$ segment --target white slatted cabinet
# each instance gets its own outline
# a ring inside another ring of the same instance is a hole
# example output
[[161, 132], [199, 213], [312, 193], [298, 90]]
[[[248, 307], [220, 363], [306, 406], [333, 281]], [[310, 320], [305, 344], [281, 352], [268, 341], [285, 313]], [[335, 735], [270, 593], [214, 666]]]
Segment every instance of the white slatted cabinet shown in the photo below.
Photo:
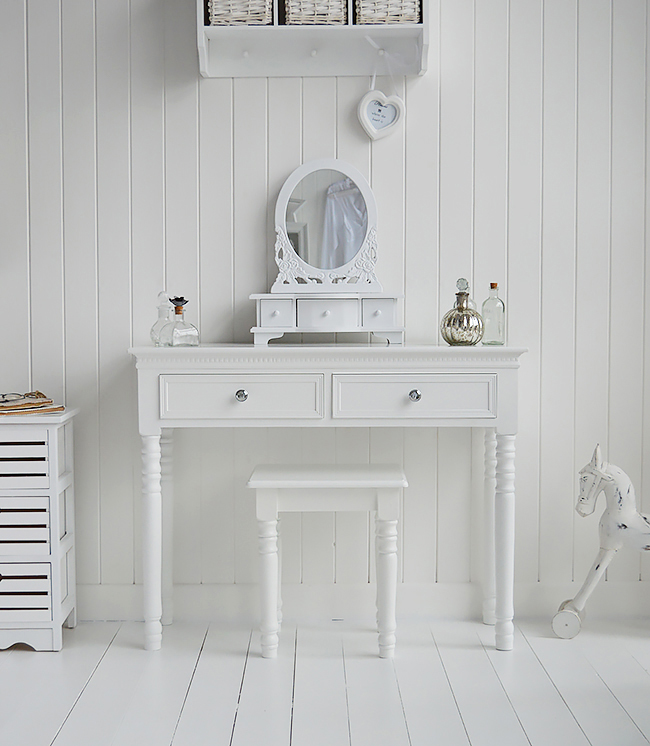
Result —
[[0, 648], [4, 649], [16, 643], [25, 643], [37, 650], [60, 650], [62, 646], [62, 626], [74, 627], [76, 623], [73, 466], [73, 444], [72, 421], [78, 410], [69, 410], [61, 414], [6, 416], [0, 421]]

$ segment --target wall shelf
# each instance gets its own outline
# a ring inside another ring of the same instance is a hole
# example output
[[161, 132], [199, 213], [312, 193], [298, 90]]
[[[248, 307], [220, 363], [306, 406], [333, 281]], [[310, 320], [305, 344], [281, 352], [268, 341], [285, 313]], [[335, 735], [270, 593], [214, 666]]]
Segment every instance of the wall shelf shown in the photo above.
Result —
[[422, 75], [426, 71], [428, 46], [428, 0], [422, 0], [422, 24], [332, 25], [206, 26], [203, 0], [197, 0], [197, 34], [200, 73], [204, 77], [305, 77], [381, 75]]

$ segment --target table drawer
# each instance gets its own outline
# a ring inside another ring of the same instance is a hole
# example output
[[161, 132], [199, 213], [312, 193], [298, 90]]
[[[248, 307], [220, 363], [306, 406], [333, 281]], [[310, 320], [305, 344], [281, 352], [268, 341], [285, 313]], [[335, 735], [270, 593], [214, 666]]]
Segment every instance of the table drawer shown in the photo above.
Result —
[[50, 546], [50, 514], [48, 497], [0, 497], [0, 555], [49, 554]]
[[16, 428], [4, 428], [0, 435], [0, 489], [29, 489], [49, 487], [49, 464], [47, 430], [40, 431]]
[[356, 329], [359, 325], [359, 308], [357, 299], [297, 299], [297, 314], [298, 326], [302, 329], [327, 330], [339, 331], [345, 329]]
[[304, 375], [294, 374], [272, 375], [229, 375], [225, 374], [183, 375], [160, 375], [160, 419], [221, 419], [232, 420], [263, 419], [314, 419], [323, 417], [323, 378], [322, 374]]
[[367, 374], [333, 375], [333, 418], [396, 418], [419, 419], [425, 418], [458, 419], [483, 419], [496, 417], [496, 374], [403, 374], [397, 375]]
[[50, 621], [52, 616], [51, 591], [51, 567], [49, 563], [0, 563], [0, 622], [18, 621], [22, 622], [35, 621]]
[[396, 300], [392, 298], [364, 298], [362, 301], [362, 321], [364, 329], [385, 329], [395, 326], [395, 318]]
[[270, 300], [261, 300], [259, 306], [259, 321], [258, 325], [262, 327], [295, 327], [294, 299], [283, 299], [279, 298]]

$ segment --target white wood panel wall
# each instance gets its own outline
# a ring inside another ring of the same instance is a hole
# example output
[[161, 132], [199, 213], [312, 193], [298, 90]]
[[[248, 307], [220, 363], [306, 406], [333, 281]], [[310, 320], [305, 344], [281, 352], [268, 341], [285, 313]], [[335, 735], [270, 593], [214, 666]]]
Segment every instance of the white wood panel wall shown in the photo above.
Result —
[[[378, 272], [387, 292], [403, 293], [408, 342], [436, 343], [439, 318], [452, 304], [456, 278], [467, 276], [480, 303], [491, 281], [498, 281], [507, 304], [509, 343], [529, 347], [521, 369], [521, 424], [518, 445], [517, 581], [552, 586], [582, 579], [597, 548], [596, 521], [575, 515], [576, 473], [600, 441], [607, 458], [630, 473], [640, 495], [650, 492], [650, 328], [648, 306], [650, 274], [646, 263], [648, 130], [648, 5], [646, 0], [431, 0], [431, 48], [428, 74], [419, 79], [378, 80], [383, 91], [404, 96], [408, 114], [402, 131], [371, 144], [356, 120], [356, 103], [369, 87], [368, 78], [204, 80], [198, 76], [194, 0], [4, 0], [0, 5], [0, 286], [5, 312], [0, 391], [41, 389], [81, 409], [76, 434], [79, 582], [89, 587], [127, 586], [139, 582], [139, 449], [135, 416], [135, 377], [127, 346], [147, 343], [159, 289], [189, 296], [188, 315], [208, 342], [249, 341], [255, 313], [248, 294], [267, 290], [274, 278], [272, 220], [274, 200], [284, 179], [299, 163], [324, 156], [345, 158], [368, 176], [378, 200], [380, 223]], [[409, 476], [400, 535], [402, 579], [411, 583], [468, 583], [480, 571], [478, 483], [467, 466], [481, 460], [481, 432], [444, 430], [314, 430], [306, 429], [179, 432], [176, 438], [175, 578], [178, 583], [250, 583], [256, 576], [252, 495], [243, 486], [253, 465], [263, 460], [402, 461]], [[372, 541], [366, 516], [292, 515], [284, 521], [285, 577], [295, 583], [363, 583], [372, 577]], [[611, 565], [609, 584], [650, 577], [650, 559], [626, 554]]]

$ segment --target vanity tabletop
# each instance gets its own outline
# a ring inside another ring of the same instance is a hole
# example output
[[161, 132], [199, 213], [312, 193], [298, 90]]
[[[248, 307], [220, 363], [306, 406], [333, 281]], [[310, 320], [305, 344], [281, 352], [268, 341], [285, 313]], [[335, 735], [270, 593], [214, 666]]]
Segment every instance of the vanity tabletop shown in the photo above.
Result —
[[519, 367], [518, 359], [528, 349], [518, 347], [490, 346], [404, 345], [362, 344], [287, 344], [257, 345], [245, 343], [226, 343], [222, 344], [203, 344], [196, 347], [162, 347], [146, 346], [129, 348], [129, 353], [134, 356], [138, 368], [145, 367], [191, 365], [265, 363], [321, 363], [325, 365], [347, 362], [365, 363], [397, 361], [413, 364], [450, 364], [464, 366], [496, 365], [500, 367]]

